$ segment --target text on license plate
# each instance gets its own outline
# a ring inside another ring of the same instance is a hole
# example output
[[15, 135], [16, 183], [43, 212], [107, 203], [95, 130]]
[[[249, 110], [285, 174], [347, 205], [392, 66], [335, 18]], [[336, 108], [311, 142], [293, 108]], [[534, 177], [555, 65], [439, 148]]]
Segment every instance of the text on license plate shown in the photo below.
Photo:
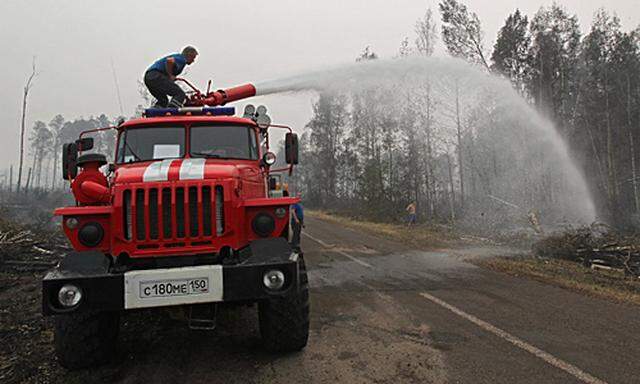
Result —
[[140, 281], [140, 298], [167, 297], [203, 294], [209, 292], [209, 280], [206, 276], [201, 278], [194, 278], [175, 280], [145, 281]]

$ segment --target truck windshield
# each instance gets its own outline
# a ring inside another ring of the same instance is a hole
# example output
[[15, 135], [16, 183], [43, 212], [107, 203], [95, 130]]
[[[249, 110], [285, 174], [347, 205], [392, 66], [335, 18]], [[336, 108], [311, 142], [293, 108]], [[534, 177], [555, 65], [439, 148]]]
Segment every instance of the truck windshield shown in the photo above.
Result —
[[117, 163], [126, 163], [159, 159], [180, 158], [184, 156], [185, 152], [185, 127], [162, 126], [164, 127], [145, 127], [128, 129], [121, 133], [117, 155]]
[[258, 154], [256, 138], [254, 131], [251, 127], [236, 125], [203, 125], [201, 126], [192, 126], [190, 132], [190, 156], [195, 157], [226, 158], [256, 160], [258, 159]]

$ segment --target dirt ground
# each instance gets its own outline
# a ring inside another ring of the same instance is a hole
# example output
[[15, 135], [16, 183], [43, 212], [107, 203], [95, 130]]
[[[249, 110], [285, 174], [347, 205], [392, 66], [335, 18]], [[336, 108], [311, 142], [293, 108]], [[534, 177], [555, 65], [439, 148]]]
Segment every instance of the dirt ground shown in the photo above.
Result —
[[[4, 265], [0, 269], [0, 381], [4, 383], [267, 383], [294, 382], [327, 383], [576, 383], [585, 382], [498, 337], [439, 304], [425, 299], [425, 294], [480, 319], [606, 382], [614, 383], [638, 383], [637, 357], [640, 353], [640, 307], [583, 295], [571, 290], [507, 273], [497, 273], [471, 264], [514, 253], [513, 249], [464, 241], [456, 246], [448, 238], [424, 251], [408, 241], [394, 241], [366, 230], [309, 216], [303, 241], [311, 291], [311, 324], [309, 344], [303, 352], [284, 355], [271, 355], [261, 347], [256, 306], [226, 308], [220, 312], [217, 329], [213, 331], [192, 331], [162, 310], [146, 310], [127, 313], [122, 318], [118, 350], [114, 361], [104, 366], [69, 372], [57, 365], [52, 348], [52, 320], [40, 315], [40, 280], [44, 272]], [[47, 256], [52, 262], [58, 255], [57, 251]]]

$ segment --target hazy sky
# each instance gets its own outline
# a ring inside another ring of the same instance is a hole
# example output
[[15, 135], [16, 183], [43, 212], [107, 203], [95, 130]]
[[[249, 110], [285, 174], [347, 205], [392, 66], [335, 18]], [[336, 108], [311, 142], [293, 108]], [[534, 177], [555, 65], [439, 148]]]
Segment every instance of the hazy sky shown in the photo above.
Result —
[[[430, 7], [437, 13], [437, 1], [417, 0], [319, 0], [315, 1], [291, 0], [168, 1], [116, 0], [103, 1], [85, 0], [0, 0], [0, 51], [4, 60], [0, 77], [0, 121], [4, 134], [0, 146], [0, 168], [17, 160], [22, 89], [31, 69], [32, 56], [36, 56], [38, 74], [30, 95], [27, 122], [29, 128], [35, 120], [49, 121], [58, 112], [68, 119], [105, 113], [112, 117], [120, 114], [111, 66], [113, 61], [126, 115], [131, 115], [139, 101], [137, 83], [148, 66], [160, 56], [177, 51], [187, 44], [196, 45], [201, 54], [185, 76], [203, 88], [210, 77], [215, 87], [224, 87], [242, 83], [280, 77], [310, 69], [352, 61], [365, 46], [370, 45], [382, 58], [395, 56], [401, 39], [407, 36], [412, 40], [415, 21]], [[550, 5], [551, 1], [529, 0], [464, 0], [470, 9], [480, 16], [486, 35], [486, 48], [490, 48], [505, 18], [517, 7], [530, 16], [543, 5]], [[578, 16], [583, 30], [587, 30], [594, 11], [603, 6], [619, 15], [625, 30], [635, 28], [640, 22], [639, 0], [565, 0], [557, 2]], [[274, 121], [289, 124], [301, 131], [310, 114], [312, 94], [272, 96], [252, 100], [267, 105]]]

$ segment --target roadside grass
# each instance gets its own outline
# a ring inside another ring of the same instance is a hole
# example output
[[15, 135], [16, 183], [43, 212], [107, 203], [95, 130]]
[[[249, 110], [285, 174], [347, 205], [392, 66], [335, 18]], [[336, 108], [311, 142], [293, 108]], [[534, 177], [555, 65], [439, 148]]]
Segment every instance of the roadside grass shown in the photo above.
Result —
[[455, 243], [459, 243], [463, 240], [458, 236], [449, 228], [445, 226], [440, 226], [421, 224], [409, 227], [402, 224], [382, 223], [353, 219], [348, 217], [319, 210], [306, 210], [305, 215], [329, 222], [339, 224], [348, 228], [383, 237], [417, 247], [423, 249], [425, 248], [430, 249], [451, 246]]
[[557, 259], [540, 258], [532, 256], [505, 257], [469, 260], [474, 264], [484, 268], [507, 274], [513, 276], [530, 278], [542, 282], [579, 292], [588, 295], [602, 298], [621, 303], [631, 303], [640, 306], [640, 279], [626, 276], [622, 271], [595, 269], [587, 268], [580, 264], [572, 261]]

